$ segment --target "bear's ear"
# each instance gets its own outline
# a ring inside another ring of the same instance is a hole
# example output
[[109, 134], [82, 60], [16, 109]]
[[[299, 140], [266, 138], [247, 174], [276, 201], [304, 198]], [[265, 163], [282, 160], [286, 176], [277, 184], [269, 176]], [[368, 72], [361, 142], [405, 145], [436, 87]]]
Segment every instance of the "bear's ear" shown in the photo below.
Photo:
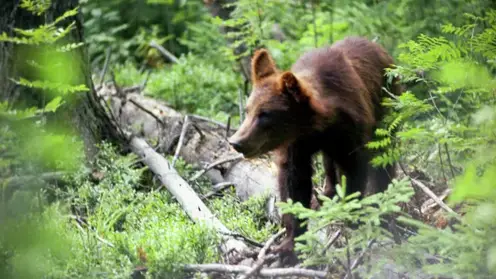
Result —
[[255, 52], [251, 62], [252, 78], [253, 81], [256, 82], [260, 81], [263, 78], [271, 75], [276, 73], [276, 66], [270, 55], [266, 49], [260, 49]]
[[301, 85], [296, 77], [292, 72], [286, 71], [281, 75], [280, 82], [280, 89], [284, 94], [288, 94], [292, 97], [298, 102], [304, 101], [307, 97], [302, 90], [302, 89]]

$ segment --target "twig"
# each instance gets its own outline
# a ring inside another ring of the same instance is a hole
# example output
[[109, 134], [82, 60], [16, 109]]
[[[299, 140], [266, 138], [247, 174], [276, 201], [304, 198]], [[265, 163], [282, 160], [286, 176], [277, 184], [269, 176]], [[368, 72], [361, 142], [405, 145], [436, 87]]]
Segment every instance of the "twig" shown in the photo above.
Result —
[[160, 45], [155, 42], [156, 41], [151, 41], [149, 45], [149, 46], [154, 48], [158, 50], [163, 56], [171, 62], [178, 64], [180, 60], [171, 53]]
[[106, 73], [108, 69], [109, 62], [111, 54], [111, 47], [108, 47], [106, 52], [106, 56], [103, 69], [102, 70], [100, 74], [100, 79], [99, 84], [100, 88], [103, 84], [104, 78]]
[[[282, 277], [299, 276], [313, 278], [326, 278], [327, 274], [328, 273], [320, 271], [298, 268], [265, 268], [260, 270], [259, 277], [275, 277], [279, 278]], [[249, 272], [251, 268], [247, 266], [237, 265], [211, 264], [187, 264], [182, 266], [185, 271], [198, 272], [207, 272], [230, 273], [241, 274]]]
[[187, 114], [184, 118], [180, 136], [178, 142], [176, 150], [171, 164], [173, 168], [175, 164], [175, 163], [178, 158], [181, 148], [183, 144], [184, 139], [187, 129], [188, 125], [189, 127], [189, 121], [188, 116]]
[[[430, 209], [437, 205], [437, 204], [433, 199], [429, 199], [422, 204], [421, 208], [421, 212], [424, 213], [428, 211]], [[439, 197], [440, 200], [444, 200], [451, 192], [451, 189], [446, 189]]]
[[[97, 232], [93, 231], [94, 230], [87, 229], [94, 233], [95, 237], [101, 242], [110, 247], [113, 248], [115, 247], [115, 245], [108, 241], [100, 237]], [[84, 228], [77, 222], [75, 222], [75, 224], [82, 233], [87, 234], [88, 234], [88, 232], [84, 230]]]
[[122, 89], [124, 94], [132, 93], [136, 91], [141, 91], [141, 85], [137, 85], [128, 87]]
[[233, 233], [219, 232], [225, 235], [230, 236], [235, 238], [239, 238], [251, 245], [257, 247], [262, 248], [263, 246], [262, 244], [245, 236], [241, 234], [232, 232]]
[[425, 185], [421, 182], [414, 178], [410, 177], [404, 167], [400, 162], [398, 165], [405, 175], [410, 178], [411, 181], [417, 186], [441, 207], [447, 211], [454, 214], [455, 217], [459, 218], [458, 214], [455, 212], [448, 206], [438, 197]]
[[458, 214], [455, 212], [438, 197], [431, 191], [428, 187], [418, 180], [414, 178], [410, 178], [413, 183], [423, 191], [442, 208], [448, 212], [453, 214], [458, 217]]
[[218, 165], [230, 162], [239, 160], [243, 158], [243, 155], [241, 154], [236, 154], [236, 155], [218, 160], [208, 165], [204, 169], [197, 172], [189, 179], [189, 181], [193, 181], [197, 179], [209, 170], [213, 168]]
[[[350, 269], [349, 267], [350, 273], [350, 277], [351, 275], [351, 271], [353, 271], [362, 260], [366, 253], [369, 248], [374, 244], [375, 240], [370, 240], [367, 246], [354, 261], [351, 265]], [[346, 279], [348, 278], [348, 274], [346, 275], [345, 275], [344, 279]]]
[[119, 118], [122, 114], [122, 111], [127, 101], [126, 94], [122, 89], [117, 83], [116, 81], [115, 74], [112, 70], [111, 73], [111, 78], [117, 93], [118, 98], [121, 98], [122, 100], [121, 106], [119, 107], [118, 114]]
[[239, 279], [247, 279], [251, 277], [259, 271], [263, 266], [266, 260], [266, 254], [271, 245], [275, 242], [275, 240], [285, 233], [287, 231], [284, 229], [279, 231], [279, 232], [275, 234], [268, 240], [260, 251], [257, 257], [257, 260], [251, 270], [245, 274], [246, 275], [240, 277]]
[[196, 124], [191, 122], [191, 124], [196, 131], [197, 131], [200, 136], [200, 140], [204, 139], [205, 136], [201, 130]]
[[143, 91], [146, 87], [150, 77], [151, 73], [151, 71], [149, 70], [147, 70], [147, 73], [145, 78], [140, 86], [140, 90]]
[[226, 140], [228, 138], [231, 124], [231, 116], [229, 115], [227, 120], [227, 124], [225, 136]]
[[261, 269], [263, 265], [268, 259], [267, 255], [266, 257], [267, 252], [275, 241], [276, 241], [276, 239], [283, 235], [286, 231], [284, 228], [277, 233], [275, 234], [268, 240], [260, 251], [257, 257], [257, 260], [251, 270], [244, 276], [239, 279], [247, 279], [254, 275], [255, 274]]
[[165, 125], [163, 121], [151, 111], [146, 108], [133, 99], [131, 98], [130, 97], [129, 101], [134, 104], [134, 105], [148, 114], [153, 117], [156, 121], [162, 125]]
[[452, 162], [451, 163], [451, 158], [447, 143], [445, 143], [444, 146], [445, 147], [445, 151], [447, 154], [448, 163], [449, 165], [452, 176], [453, 179], [455, 176], [454, 168]]
[[213, 188], [212, 191], [209, 192], [201, 197], [201, 199], [207, 199], [216, 194], [228, 188], [229, 186], [234, 185], [232, 182], [222, 182], [217, 184], [212, 187]]
[[322, 253], [323, 254], [335, 243], [341, 234], [341, 228], [334, 233], [334, 234], [326, 244]]
[[[124, 97], [126, 92], [123, 91], [121, 87], [120, 87], [116, 81], [115, 75], [114, 71], [111, 71], [111, 75], [112, 83], [113, 83], [116, 90], [117, 96], [120, 98]], [[125, 99], [124, 100], [125, 102]]]
[[447, 182], [448, 181], [446, 175], [445, 175], [443, 159], [442, 158], [442, 154], [440, 145], [438, 142], [438, 152], [441, 168], [442, 174], [445, 182]]
[[[116, 117], [113, 111], [110, 107], [108, 102], [104, 99], [105, 98], [97, 93], [96, 95], [97, 101], [100, 105], [102, 105], [103, 109], [110, 117], [110, 122], [113, 122], [114, 128], [115, 126], [117, 130], [121, 137], [125, 138], [125, 133], [119, 122], [116, 118]], [[93, 88], [94, 91], [97, 91], [95, 90], [97, 89]], [[112, 98], [110, 95], [109, 98]]]
[[346, 279], [348, 276], [352, 276], [353, 277], [351, 273], [351, 261], [350, 250], [347, 235], [346, 237], [346, 233], [344, 236], [346, 244], [346, 251], [347, 263], [346, 267], [347, 273], [345, 277]]
[[382, 90], [388, 94], [389, 96], [395, 100], [398, 100], [398, 96], [395, 95], [390, 92], [386, 87], [382, 87]]
[[[226, 129], [227, 127], [224, 123], [217, 121], [203, 116], [191, 114], [189, 116], [196, 119], [203, 121], [212, 123], [217, 125], [218, 126], [223, 128]], [[230, 129], [234, 131], [237, 129], [231, 127]]]
[[238, 101], [239, 109], [240, 123], [242, 123], [244, 119], [244, 103], [243, 96], [244, 98], [243, 92], [240, 88], [238, 91], [239, 99]]
[[438, 107], [435, 101], [435, 99], [432, 94], [431, 90], [428, 90], [429, 95], [433, 105], [440, 116], [444, 119], [446, 119], [446, 118], [442, 113]]

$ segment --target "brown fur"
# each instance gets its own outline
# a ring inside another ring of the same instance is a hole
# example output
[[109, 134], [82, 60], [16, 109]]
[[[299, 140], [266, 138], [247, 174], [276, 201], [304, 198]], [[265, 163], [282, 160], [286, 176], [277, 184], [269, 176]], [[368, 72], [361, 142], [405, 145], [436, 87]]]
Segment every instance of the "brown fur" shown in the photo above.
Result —
[[[351, 37], [336, 43], [330, 47], [319, 48], [303, 54], [292, 67], [290, 71], [279, 71], [266, 49], [258, 50], [254, 55], [252, 61], [252, 72], [253, 90], [248, 100], [246, 110], [247, 116], [240, 128], [229, 140], [232, 146], [248, 158], [257, 156], [270, 151], [276, 151], [279, 170], [278, 181], [281, 200], [285, 201], [289, 198], [309, 208], [312, 201], [312, 169], [311, 158], [318, 151], [323, 151], [326, 174], [326, 185], [324, 194], [329, 197], [334, 196], [334, 187], [338, 181], [337, 170], [347, 176], [348, 193], [359, 191], [364, 194], [368, 183], [373, 192], [384, 191], [395, 174], [393, 166], [385, 169], [373, 168], [368, 164], [373, 155], [364, 145], [373, 138], [373, 133], [386, 112], [379, 102], [384, 95], [381, 87], [386, 87], [385, 68], [392, 66], [393, 60], [382, 47], [363, 38]], [[287, 214], [282, 217], [287, 231], [287, 237], [277, 249], [282, 252], [292, 252], [294, 243], [294, 238], [304, 232], [305, 228], [300, 227], [301, 220], [297, 220], [292, 216]], [[394, 94], [400, 94], [400, 88], [395, 80], [390, 91]]]

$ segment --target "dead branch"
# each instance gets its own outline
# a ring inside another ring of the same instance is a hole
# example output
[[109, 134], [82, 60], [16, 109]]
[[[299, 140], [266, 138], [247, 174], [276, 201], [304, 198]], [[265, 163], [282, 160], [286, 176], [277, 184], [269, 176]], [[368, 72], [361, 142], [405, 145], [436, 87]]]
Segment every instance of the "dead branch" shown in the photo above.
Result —
[[240, 277], [239, 279], [247, 279], [258, 273], [263, 266], [263, 265], [266, 261], [266, 254], [271, 245], [275, 242], [275, 240], [281, 236], [285, 233], [285, 229], [279, 231], [279, 232], [275, 234], [268, 240], [264, 246], [260, 251], [257, 257], [257, 260], [251, 270], [246, 273], [245, 275]]
[[230, 162], [240, 160], [244, 158], [242, 154], [236, 154], [236, 155], [214, 161], [214, 162], [208, 165], [204, 169], [197, 172], [189, 179], [189, 181], [193, 181], [197, 179], [209, 170], [219, 165]]
[[334, 234], [329, 240], [326, 244], [322, 253], [323, 254], [335, 243], [341, 234], [341, 229], [338, 229]]
[[235, 185], [231, 182], [222, 182], [213, 186], [211, 191], [201, 197], [202, 200], [207, 199], [220, 192], [226, 189], [230, 186]]
[[[224, 129], [227, 129], [227, 125], [223, 123], [206, 117], [198, 115], [192, 114], [188, 115], [193, 118], [207, 122], [209, 122], [218, 126]], [[236, 131], [237, 129], [230, 127], [230, 130]]]
[[128, 99], [128, 100], [137, 107], [145, 112], [151, 116], [159, 123], [162, 125], [164, 125], [163, 121], [157, 116], [152, 112], [140, 104], [135, 100], [131, 98]]
[[[420, 210], [421, 210], [422, 213], [426, 213], [429, 210], [433, 208], [438, 205], [433, 199], [429, 199], [423, 203]], [[444, 191], [443, 192], [439, 197], [440, 200], [444, 200], [451, 192], [451, 188], [450, 190], [449, 188]]]
[[244, 119], [244, 99], [243, 92], [240, 88], [238, 91], [239, 99], [239, 107], [240, 123], [242, 123]]
[[375, 240], [370, 240], [367, 246], [353, 262], [350, 267], [350, 269], [349, 267], [350, 273], [346, 274], [344, 278], [345, 279], [347, 279], [349, 275], [352, 276], [351, 273], [360, 263], [365, 255], [367, 251], [375, 242]]
[[187, 114], [184, 118], [183, 126], [182, 127], [181, 132], [176, 149], [172, 162], [172, 166], [174, 167], [175, 163], [179, 156], [179, 153], [183, 144], [184, 139], [187, 129], [189, 123]]
[[226, 130], [225, 135], [226, 141], [229, 136], [230, 129], [231, 125], [231, 116], [229, 115], [228, 117]]
[[445, 151], [447, 155], [448, 162], [452, 176], [452, 178], [455, 178], [456, 175], [455, 174], [454, 167], [452, 163], [450, 153], [448, 148], [448, 144], [446, 143], [444, 143]]
[[442, 158], [442, 154], [440, 145], [439, 143], [437, 144], [438, 150], [438, 156], [440, 161], [441, 169], [442, 174], [445, 182], [447, 182], [448, 181], [445, 173], [444, 167], [444, 163]]
[[261, 248], [264, 246], [260, 243], [241, 234], [232, 232], [234, 233], [224, 233], [225, 235], [230, 236], [236, 238], [242, 239], [245, 242], [253, 246]]
[[352, 276], [351, 263], [351, 258], [349, 244], [348, 239], [345, 233], [344, 235], [346, 246], [346, 260], [347, 258], [346, 273], [347, 271], [345, 278], [349, 277], [347, 276]]
[[423, 191], [442, 208], [448, 212], [451, 213], [456, 216], [459, 217], [457, 213], [455, 212], [438, 197], [431, 191], [428, 187], [418, 180], [413, 178], [410, 178], [413, 183]]
[[[177, 172], [169, 163], [166, 159], [154, 151], [143, 139], [136, 137], [131, 137], [129, 144], [133, 152], [141, 158], [143, 163], [147, 165], [152, 172], [157, 176], [162, 183], [176, 199], [190, 218], [195, 222], [199, 223], [203, 223], [211, 227], [220, 232], [229, 233], [231, 232], [218, 220], [201, 200], [190, 186]], [[220, 249], [225, 252], [234, 248], [238, 252], [248, 248], [243, 242], [230, 238], [225, 238], [226, 242]]]
[[[265, 268], [260, 270], [259, 277], [274, 277], [278, 278], [285, 277], [297, 276], [309, 278], [327, 278], [326, 272], [314, 270], [298, 268]], [[243, 274], [248, 272], [252, 269], [246, 266], [238, 265], [210, 264], [188, 264], [181, 266], [185, 271], [211, 273], [211, 272], [222, 273], [226, 273]]]
[[102, 70], [100, 74], [100, 78], [99, 85], [101, 87], [103, 85], [104, 79], [105, 76], [107, 71], [110, 59], [111, 53], [111, 47], [108, 47], [106, 52], [106, 56], [103, 69]]
[[[104, 244], [112, 248], [115, 248], [115, 245], [112, 243], [106, 240], [99, 236], [97, 232], [92, 230], [89, 228], [87, 228], [87, 230], [92, 232], [95, 236], [97, 240], [98, 240]], [[90, 234], [86, 231], [84, 229], [78, 222], [75, 222], [76, 227], [84, 234], [87, 235]]]
[[171, 62], [176, 64], [179, 63], [179, 59], [176, 57], [171, 53], [160, 45], [155, 42], [156, 41], [151, 41], [149, 45], [149, 46], [154, 48], [158, 50], [165, 58]]
[[143, 91], [146, 87], [148, 83], [151, 73], [151, 71], [149, 70], [147, 70], [147, 73], [145, 78], [140, 86], [140, 91], [143, 92]]

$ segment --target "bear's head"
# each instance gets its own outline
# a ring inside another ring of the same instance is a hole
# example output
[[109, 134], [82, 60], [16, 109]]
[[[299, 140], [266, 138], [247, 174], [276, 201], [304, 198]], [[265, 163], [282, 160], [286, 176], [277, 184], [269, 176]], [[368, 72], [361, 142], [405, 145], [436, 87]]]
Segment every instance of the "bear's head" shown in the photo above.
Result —
[[292, 141], [311, 125], [312, 111], [310, 107], [310, 90], [303, 79], [298, 77], [291, 71], [279, 71], [267, 50], [261, 49], [255, 52], [251, 62], [251, 74], [253, 89], [247, 101], [245, 109], [245, 119], [235, 134], [229, 138], [229, 142], [234, 149], [249, 158], [264, 154]]

